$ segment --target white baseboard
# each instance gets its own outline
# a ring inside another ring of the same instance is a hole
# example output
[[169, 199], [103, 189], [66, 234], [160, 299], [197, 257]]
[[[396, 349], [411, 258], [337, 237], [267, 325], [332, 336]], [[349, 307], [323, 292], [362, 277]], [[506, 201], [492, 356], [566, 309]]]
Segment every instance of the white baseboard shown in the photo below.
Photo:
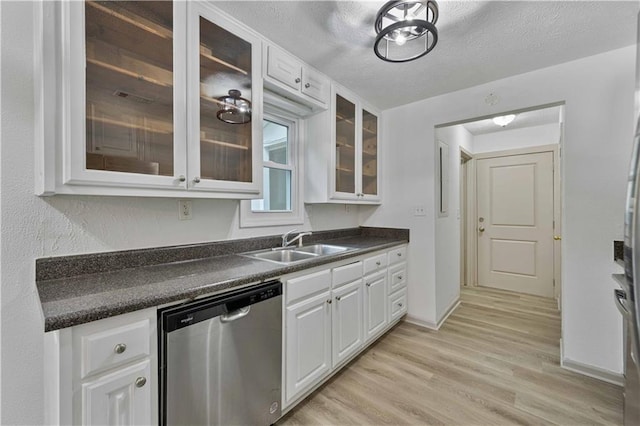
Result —
[[561, 367], [570, 371], [607, 382], [619, 386], [624, 386], [624, 376], [621, 374], [588, 365], [562, 357], [561, 358]]
[[422, 327], [434, 330], [438, 331], [437, 330], [438, 328], [436, 323], [419, 319], [416, 318], [409, 315], [407, 315], [404, 319], [405, 322]]
[[415, 325], [431, 329], [437, 331], [442, 325], [446, 320], [454, 311], [460, 304], [460, 299], [458, 298], [451, 303], [440, 320], [436, 323], [415, 318], [409, 315], [405, 317], [404, 321]]

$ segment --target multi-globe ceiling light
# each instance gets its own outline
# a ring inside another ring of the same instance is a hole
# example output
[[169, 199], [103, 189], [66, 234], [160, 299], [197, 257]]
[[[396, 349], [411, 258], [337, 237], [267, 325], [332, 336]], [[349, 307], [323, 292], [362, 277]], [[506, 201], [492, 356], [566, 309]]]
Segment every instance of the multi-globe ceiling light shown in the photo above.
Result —
[[376, 37], [374, 48], [374, 52], [380, 59], [390, 62], [408, 62], [419, 58], [430, 52], [435, 46], [438, 40], [438, 32], [435, 25], [438, 19], [438, 6], [435, 0], [411, 1], [392, 0], [383, 5], [378, 12], [375, 23]]

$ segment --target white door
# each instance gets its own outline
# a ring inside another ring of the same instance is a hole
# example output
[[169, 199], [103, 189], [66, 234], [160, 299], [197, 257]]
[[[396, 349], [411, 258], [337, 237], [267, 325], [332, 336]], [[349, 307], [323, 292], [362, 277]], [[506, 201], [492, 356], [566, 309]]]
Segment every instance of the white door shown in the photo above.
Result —
[[372, 340], [380, 331], [384, 329], [387, 323], [387, 306], [388, 302], [387, 291], [387, 272], [385, 271], [369, 276], [365, 278], [364, 302], [365, 329], [366, 341]]
[[478, 285], [548, 297], [554, 297], [553, 278], [553, 152], [538, 153], [482, 159], [477, 161], [478, 255]]
[[151, 385], [149, 381], [151, 374], [150, 361], [146, 360], [140, 363], [100, 377], [92, 381], [87, 382], [82, 385], [82, 417], [81, 424], [86, 425], [108, 425], [112, 426], [141, 425], [148, 425], [152, 423], [151, 406]]
[[302, 392], [322, 378], [331, 369], [331, 301], [329, 291], [286, 308], [286, 402], [291, 402]]
[[363, 312], [362, 279], [344, 286], [333, 292], [333, 308], [332, 319], [333, 331], [332, 335], [333, 343], [333, 366], [335, 367], [354, 353], [360, 348], [363, 342]]

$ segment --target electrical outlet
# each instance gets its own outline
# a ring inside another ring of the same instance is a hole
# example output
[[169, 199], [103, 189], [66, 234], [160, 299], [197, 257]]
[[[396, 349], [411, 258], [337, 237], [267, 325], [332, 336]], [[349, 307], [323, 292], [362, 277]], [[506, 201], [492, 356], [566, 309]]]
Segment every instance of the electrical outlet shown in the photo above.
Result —
[[179, 219], [182, 220], [191, 220], [192, 218], [192, 201], [188, 200], [178, 200], [179, 212]]
[[418, 205], [413, 207], [413, 215], [416, 216], [426, 216], [426, 207], [423, 205]]

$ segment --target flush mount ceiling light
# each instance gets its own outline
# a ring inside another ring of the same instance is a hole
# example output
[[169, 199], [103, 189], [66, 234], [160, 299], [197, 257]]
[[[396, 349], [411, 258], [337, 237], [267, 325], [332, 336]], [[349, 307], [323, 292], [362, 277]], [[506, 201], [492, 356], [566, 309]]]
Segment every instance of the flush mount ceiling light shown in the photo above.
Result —
[[498, 116], [493, 118], [493, 122], [497, 125], [504, 127], [511, 123], [516, 118], [516, 114], [511, 114], [503, 116]]
[[390, 62], [408, 62], [424, 56], [434, 48], [438, 39], [438, 34], [435, 24], [438, 18], [438, 6], [435, 0], [411, 1], [392, 0], [383, 5], [378, 12], [375, 23], [376, 37], [374, 48], [374, 52], [380, 59]]
[[226, 123], [233, 124], [244, 124], [251, 121], [251, 104], [249, 100], [241, 97], [241, 91], [233, 89], [228, 91], [228, 96], [225, 96], [218, 98], [219, 104], [219, 110], [216, 115], [218, 119]]

